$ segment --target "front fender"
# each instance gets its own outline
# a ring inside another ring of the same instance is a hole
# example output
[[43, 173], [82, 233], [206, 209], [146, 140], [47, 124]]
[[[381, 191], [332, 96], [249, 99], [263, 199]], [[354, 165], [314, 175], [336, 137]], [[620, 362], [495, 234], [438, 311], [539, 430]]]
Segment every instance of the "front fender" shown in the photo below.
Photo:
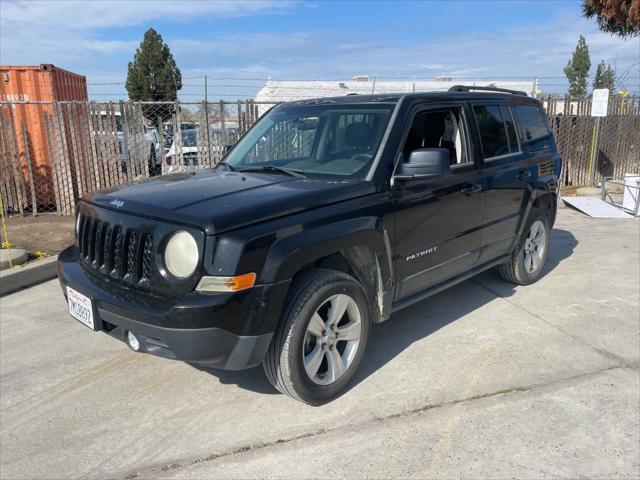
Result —
[[265, 283], [275, 283], [288, 282], [303, 268], [333, 254], [339, 254], [343, 256], [357, 275], [369, 297], [370, 303], [376, 307], [372, 309], [373, 321], [379, 321], [387, 318], [390, 313], [393, 287], [391, 249], [387, 232], [381, 219], [376, 217], [360, 217], [322, 225], [304, 230], [275, 242], [270, 247], [260, 279]]

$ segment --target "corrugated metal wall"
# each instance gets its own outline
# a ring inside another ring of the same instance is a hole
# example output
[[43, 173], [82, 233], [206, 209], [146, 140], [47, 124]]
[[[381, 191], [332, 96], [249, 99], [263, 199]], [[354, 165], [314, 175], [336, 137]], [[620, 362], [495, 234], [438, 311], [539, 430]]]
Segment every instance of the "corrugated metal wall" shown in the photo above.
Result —
[[[88, 97], [86, 81], [86, 77], [56, 67], [50, 63], [37, 66], [0, 66], [0, 101], [23, 102], [86, 101]], [[24, 143], [26, 139], [31, 162], [32, 173], [34, 182], [41, 190], [36, 193], [38, 197], [53, 202], [53, 192], [49, 189], [50, 181], [43, 181], [51, 178], [51, 161], [48, 149], [46, 127], [43, 120], [45, 112], [53, 114], [52, 105], [44, 105], [35, 103], [14, 105], [13, 116], [20, 151], [25, 152]], [[22, 158], [23, 165], [26, 158]]]

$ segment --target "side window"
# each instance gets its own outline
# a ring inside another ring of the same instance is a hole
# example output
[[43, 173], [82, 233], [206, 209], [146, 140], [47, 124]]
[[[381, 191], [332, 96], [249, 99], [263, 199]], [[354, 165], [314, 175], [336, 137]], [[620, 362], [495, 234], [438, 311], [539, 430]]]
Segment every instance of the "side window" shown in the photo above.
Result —
[[551, 133], [548, 128], [546, 119], [541, 109], [535, 106], [528, 106], [522, 105], [515, 108], [516, 112], [523, 135], [530, 151], [534, 152], [549, 151], [552, 149]]
[[519, 146], [513, 118], [509, 108], [505, 106], [489, 105], [475, 105], [474, 112], [482, 145], [484, 159], [489, 159], [519, 152]]
[[413, 150], [425, 148], [444, 148], [450, 151], [451, 166], [455, 166], [470, 163], [465, 145], [465, 130], [461, 108], [451, 108], [443, 110], [422, 112], [416, 115], [403, 148], [403, 160], [407, 160]]

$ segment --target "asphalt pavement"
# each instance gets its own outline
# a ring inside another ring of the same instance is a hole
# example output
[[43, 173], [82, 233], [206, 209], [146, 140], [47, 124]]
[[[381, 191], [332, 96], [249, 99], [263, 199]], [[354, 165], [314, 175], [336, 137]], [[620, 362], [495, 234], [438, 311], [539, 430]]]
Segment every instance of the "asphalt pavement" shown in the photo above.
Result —
[[126, 345], [100, 333], [93, 333], [70, 317], [57, 281], [52, 281], [0, 298], [0, 478], [248, 478], [259, 477], [288, 478], [640, 478], [640, 220], [595, 220], [568, 209], [561, 209], [551, 240], [550, 254], [543, 278], [530, 287], [513, 287], [490, 271], [394, 315], [387, 323], [374, 326], [369, 348], [353, 388], [337, 400], [321, 407], [309, 407], [277, 393], [264, 378], [261, 367], [241, 372], [213, 371], [129, 351]]

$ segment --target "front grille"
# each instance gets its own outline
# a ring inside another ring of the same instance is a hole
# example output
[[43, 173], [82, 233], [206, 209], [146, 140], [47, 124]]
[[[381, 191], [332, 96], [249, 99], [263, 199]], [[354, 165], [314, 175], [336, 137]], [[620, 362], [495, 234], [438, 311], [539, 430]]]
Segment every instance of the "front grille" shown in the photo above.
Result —
[[149, 282], [153, 275], [153, 236], [134, 228], [126, 228], [80, 213], [78, 240], [80, 254], [83, 263], [111, 278], [128, 284], [139, 285]]
[[539, 172], [538, 173], [540, 177], [551, 175], [553, 174], [553, 162], [552, 160], [548, 160], [538, 165]]

